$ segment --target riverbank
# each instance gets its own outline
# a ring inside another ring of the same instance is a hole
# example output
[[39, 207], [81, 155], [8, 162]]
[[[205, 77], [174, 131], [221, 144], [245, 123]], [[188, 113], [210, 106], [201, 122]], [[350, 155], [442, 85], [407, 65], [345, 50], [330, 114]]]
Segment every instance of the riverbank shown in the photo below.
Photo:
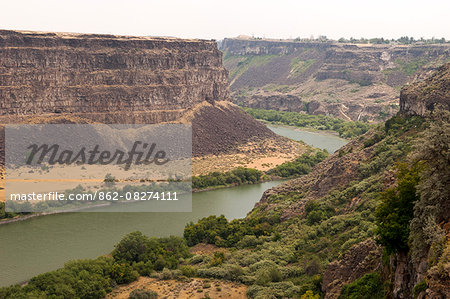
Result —
[[317, 129], [310, 127], [300, 127], [287, 125], [279, 122], [273, 122], [260, 119], [256, 119], [267, 126], [274, 126], [288, 128], [294, 130], [316, 133], [324, 135], [328, 135], [338, 137], [347, 140], [351, 140], [351, 138], [346, 138], [340, 137], [338, 132], [331, 130], [323, 130]]
[[337, 132], [341, 138], [351, 139], [368, 131], [371, 125], [368, 123], [357, 121], [346, 121], [341, 119], [323, 115], [312, 115], [303, 113], [283, 111], [240, 107], [246, 112], [256, 119], [259, 120], [263, 120], [272, 123], [282, 124], [300, 128], [313, 128], [322, 131], [329, 131], [329, 130]]
[[105, 207], [110, 205], [110, 203], [106, 203], [104, 204], [97, 205], [94, 207], [80, 207], [62, 211], [55, 211], [39, 213], [35, 213], [24, 215], [19, 215], [12, 218], [1, 219], [0, 221], [0, 225], [17, 222], [26, 220], [31, 218], [45, 216], [59, 214], [78, 212], [88, 209], [92, 208]]
[[[312, 145], [326, 149], [330, 152], [332, 152], [337, 148], [345, 144], [344, 139], [339, 138], [336, 133], [332, 132], [328, 133], [324, 133], [324, 131], [314, 130], [309, 131], [312, 135], [305, 134], [305, 131], [296, 127], [281, 125], [276, 125], [276, 126], [268, 124], [268, 127], [276, 133], [285, 137], [298, 141], [305, 138], [307, 145]], [[282, 177], [278, 175], [268, 175], [267, 173], [285, 163], [292, 163], [296, 160], [293, 156], [291, 159], [268, 169], [262, 172], [262, 174], [258, 180], [252, 183], [247, 182], [243, 183], [234, 183], [222, 185], [210, 186], [203, 188], [193, 188], [192, 192], [195, 193], [212, 191], [220, 189], [234, 188], [240, 186], [264, 183], [267, 182], [291, 179], [306, 174], [304, 173], [300, 173], [296, 175], [292, 175], [289, 177]], [[12, 223], [27, 220], [31, 218], [56, 214], [76, 212], [87, 208], [81, 207], [82, 208], [77, 208], [67, 211], [60, 211], [40, 213], [36, 213], [29, 215], [21, 215], [10, 218], [0, 220], [0, 225]], [[282, 131], [276, 130], [282, 127]], [[207, 176], [211, 174], [206, 174]]]
[[[36, 275], [62, 267], [68, 260], [94, 258], [112, 250], [117, 242], [125, 235], [133, 231], [140, 231], [144, 234], [153, 237], [161, 237], [173, 235], [182, 236], [185, 225], [211, 215], [223, 215], [229, 220], [245, 217], [248, 213], [261, 198], [262, 194], [267, 190], [286, 181], [271, 181], [272, 177], [254, 185], [226, 186], [203, 189], [193, 193], [192, 212], [186, 213], [74, 213], [53, 214], [43, 218], [38, 215], [26, 215], [24, 219], [8, 219], [16, 222], [9, 225], [0, 225], [0, 238], [9, 242], [0, 242], [0, 262], [2, 269], [0, 276], [0, 286], [4, 286], [25, 281]], [[317, 139], [319, 148], [325, 146], [328, 138], [334, 143], [337, 137], [323, 134], [324, 139]], [[291, 129], [286, 128], [290, 133], [298, 134], [296, 128]], [[321, 134], [314, 133], [314, 138]]]
[[233, 187], [193, 193], [192, 202], [192, 212], [162, 213], [141, 213], [137, 212], [123, 213], [90, 213], [71, 213], [55, 214], [44, 217], [35, 217], [22, 221], [0, 226], [0, 239], [9, 241], [0, 243], [0, 263], [2, 267], [0, 274], [0, 286], [5, 286], [25, 281], [36, 275], [62, 267], [68, 260], [93, 258], [112, 251], [115, 245], [125, 235], [134, 231], [139, 231], [151, 237], [182, 236], [185, 226], [189, 223], [211, 215], [224, 215], [229, 220], [245, 217], [259, 200], [265, 191], [278, 185], [284, 181], [271, 181], [258, 184]]

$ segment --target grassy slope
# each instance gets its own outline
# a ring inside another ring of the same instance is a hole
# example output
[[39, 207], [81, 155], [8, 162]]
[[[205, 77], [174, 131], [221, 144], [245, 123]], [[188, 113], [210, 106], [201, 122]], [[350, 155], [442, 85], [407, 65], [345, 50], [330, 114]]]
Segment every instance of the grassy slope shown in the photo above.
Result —
[[[225, 256], [224, 262], [220, 266], [210, 267], [210, 257], [201, 257], [203, 261], [195, 265], [202, 276], [221, 278], [221, 271], [238, 267], [242, 273], [237, 279], [250, 285], [248, 294], [252, 297], [273, 295], [278, 296], [290, 296], [310, 290], [320, 294], [320, 276], [328, 263], [342, 256], [351, 246], [374, 236], [374, 212], [379, 200], [379, 192], [383, 190], [386, 176], [393, 167], [396, 161], [403, 159], [411, 149], [411, 144], [418, 132], [417, 126], [421, 123], [420, 119], [413, 118], [409, 120], [399, 119], [401, 124], [386, 132], [383, 126], [374, 129], [346, 146], [341, 154], [336, 154], [327, 161], [332, 164], [334, 159], [358, 159], [360, 151], [368, 152], [367, 159], [358, 161], [359, 166], [354, 180], [342, 184], [338, 183], [327, 191], [325, 195], [317, 196], [311, 190], [314, 184], [299, 184], [293, 183], [287, 187], [278, 189], [270, 195], [247, 216], [247, 221], [266, 219], [284, 219], [284, 221], [276, 223], [271, 230], [257, 238], [250, 236], [244, 237], [230, 247], [231, 254]], [[290, 214], [285, 213], [300, 203], [300, 207]]]

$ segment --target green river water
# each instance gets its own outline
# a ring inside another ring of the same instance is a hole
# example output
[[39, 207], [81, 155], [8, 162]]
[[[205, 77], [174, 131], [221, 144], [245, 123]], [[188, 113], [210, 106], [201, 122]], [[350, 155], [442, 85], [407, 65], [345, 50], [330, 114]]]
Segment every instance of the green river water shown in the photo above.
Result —
[[[0, 286], [23, 282], [38, 274], [59, 268], [66, 262], [72, 259], [93, 258], [112, 251], [114, 245], [127, 233], [138, 230], [147, 235], [157, 237], [173, 235], [181, 236], [186, 223], [211, 215], [224, 215], [229, 219], [242, 218], [251, 210], [264, 191], [281, 183], [281, 181], [272, 181], [253, 185], [242, 186], [197, 193], [193, 193], [192, 213], [86, 213], [82, 212], [50, 215], [41, 217], [36, 217], [22, 221], [8, 224], [0, 225]], [[272, 130], [281, 135], [297, 140], [302, 139], [307, 143], [320, 148], [326, 148], [329, 152], [333, 152], [347, 142], [333, 135], [301, 131], [294, 128], [274, 126], [269, 126]]]

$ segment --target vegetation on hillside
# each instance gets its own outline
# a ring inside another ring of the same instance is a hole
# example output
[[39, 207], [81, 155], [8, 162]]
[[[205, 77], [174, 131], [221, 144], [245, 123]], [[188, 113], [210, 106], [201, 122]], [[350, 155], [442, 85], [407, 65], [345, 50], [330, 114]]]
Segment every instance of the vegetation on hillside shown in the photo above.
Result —
[[370, 126], [369, 124], [361, 122], [353, 122], [327, 116], [319, 115], [310, 115], [301, 113], [259, 109], [249, 108], [242, 108], [248, 113], [255, 118], [273, 123], [306, 128], [310, 128], [318, 130], [331, 130], [339, 133], [340, 137], [349, 139], [364, 134], [369, 130]]
[[[448, 275], [445, 264], [450, 255], [448, 247], [442, 238], [436, 222], [449, 215], [441, 214], [448, 197], [448, 137], [450, 133], [447, 119], [425, 122], [420, 118], [396, 116], [383, 126], [378, 126], [351, 144], [352, 150], [343, 152], [341, 156], [352, 155], [359, 150], [363, 151], [370, 150], [371, 157], [359, 163], [360, 178], [343, 186], [337, 186], [325, 195], [304, 203], [304, 209], [286, 219], [282, 219], [282, 212], [303, 201], [306, 195], [305, 185], [295, 190], [286, 190], [269, 195], [252, 210], [246, 218], [229, 221], [223, 216], [210, 216], [185, 226], [183, 238], [149, 238], [137, 232], [127, 235], [115, 248], [111, 257], [102, 257], [94, 260], [70, 262], [64, 268], [38, 276], [24, 287], [16, 286], [0, 289], [0, 297], [15, 298], [53, 296], [57, 298], [64, 292], [84, 297], [99, 298], [112, 289], [115, 285], [135, 280], [138, 274], [163, 279], [193, 277], [223, 279], [243, 283], [248, 286], [247, 295], [251, 298], [281, 298], [285, 297], [318, 298], [322, 296], [322, 275], [328, 263], [342, 256], [352, 246], [370, 238], [377, 238], [387, 252], [423, 250], [421, 246], [432, 248], [430, 257], [432, 275]], [[342, 288], [340, 298], [383, 298], [389, 291], [378, 272], [366, 275]], [[213, 254], [190, 255], [187, 247], [206, 242], [224, 249]], [[397, 173], [397, 182], [389, 189], [384, 188], [386, 171]], [[303, 157], [309, 161], [321, 158], [322, 153], [318, 152], [313, 156]], [[416, 288], [416, 293], [427, 287], [422, 284]]]
[[233, 60], [235, 60], [237, 64], [236, 63], [236, 68], [231, 71], [229, 75], [230, 79], [232, 79], [239, 76], [246, 71], [251, 67], [255, 67], [266, 64], [276, 57], [276, 55], [258, 55], [246, 57], [229, 55], [227, 51], [224, 55], [224, 59]]
[[340, 295], [338, 299], [358, 299], [360, 298], [381, 299], [385, 298], [384, 285], [383, 281], [379, 273], [370, 273], [372, 274], [367, 274], [351, 283], [343, 287]]
[[414, 204], [418, 199], [416, 187], [419, 181], [419, 173], [417, 168], [410, 169], [404, 164], [399, 164], [397, 186], [386, 190], [380, 194], [382, 201], [377, 207], [375, 215], [377, 227], [378, 242], [385, 247], [388, 254], [399, 251], [408, 252], [408, 247], [409, 228], [413, 215]]
[[325, 150], [319, 150], [313, 155], [306, 153], [292, 161], [285, 162], [275, 167], [267, 172], [268, 175], [273, 175], [285, 178], [290, 178], [309, 173], [314, 166], [324, 160], [328, 156], [328, 152]]

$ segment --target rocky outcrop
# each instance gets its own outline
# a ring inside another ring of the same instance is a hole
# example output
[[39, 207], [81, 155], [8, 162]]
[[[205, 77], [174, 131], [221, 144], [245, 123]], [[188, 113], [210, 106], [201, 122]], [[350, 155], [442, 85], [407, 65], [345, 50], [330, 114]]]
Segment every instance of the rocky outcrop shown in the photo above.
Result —
[[0, 123], [78, 122], [117, 123], [155, 123], [189, 121], [193, 126], [193, 155], [217, 154], [230, 151], [235, 147], [255, 139], [279, 138], [264, 126], [250, 117], [230, 102], [228, 78], [228, 73], [222, 65], [222, 54], [218, 49], [215, 41], [170, 38], [119, 36], [108, 35], [30, 32], [0, 30]]
[[417, 115], [424, 116], [428, 112], [433, 110], [438, 105], [447, 110], [450, 110], [450, 63], [447, 63], [439, 68], [439, 70], [431, 76], [425, 80], [408, 85], [402, 88], [400, 98], [400, 112], [406, 115]]
[[338, 261], [331, 262], [327, 267], [323, 275], [322, 284], [322, 290], [325, 294], [325, 298], [338, 298], [343, 285], [350, 283], [360, 278], [367, 273], [374, 272], [381, 268], [381, 261], [382, 249], [376, 245], [375, 240], [369, 239], [350, 248], [344, 256]]
[[193, 139], [193, 151], [194, 155], [199, 156], [207, 155], [211, 154], [216, 155], [229, 152], [237, 145], [255, 140], [272, 139], [281, 139], [274, 133], [266, 128], [262, 123], [256, 122], [252, 117], [245, 113], [240, 108], [230, 103], [226, 102], [215, 105], [205, 105], [201, 107], [196, 111], [192, 121]]
[[[349, 120], [383, 121], [398, 112], [398, 89], [407, 82], [413, 82], [427, 76], [450, 58], [450, 44], [437, 45], [372, 45], [368, 44], [360, 45], [331, 42], [300, 42], [276, 40], [235, 39], [224, 39], [220, 44], [220, 48], [224, 53], [224, 65], [230, 72], [231, 89], [234, 103], [248, 107], [301, 112], [329, 115]], [[320, 103], [320, 109], [309, 110], [307, 105], [312, 102]]]
[[[284, 221], [299, 216], [304, 216], [305, 205], [308, 201], [318, 199], [330, 193], [334, 190], [338, 190], [352, 182], [360, 178], [360, 166], [371, 158], [374, 153], [374, 148], [370, 147], [364, 148], [364, 139], [354, 139], [328, 158], [314, 167], [312, 171], [308, 174], [292, 180], [273, 188], [266, 190], [261, 199], [255, 206], [263, 210], [277, 209], [281, 210], [281, 220]], [[274, 206], [271, 202], [271, 196], [279, 194], [288, 194], [291, 193], [298, 193], [303, 195], [301, 200], [287, 203], [277, 202]], [[372, 138], [373, 132], [367, 132], [366, 139]]]

